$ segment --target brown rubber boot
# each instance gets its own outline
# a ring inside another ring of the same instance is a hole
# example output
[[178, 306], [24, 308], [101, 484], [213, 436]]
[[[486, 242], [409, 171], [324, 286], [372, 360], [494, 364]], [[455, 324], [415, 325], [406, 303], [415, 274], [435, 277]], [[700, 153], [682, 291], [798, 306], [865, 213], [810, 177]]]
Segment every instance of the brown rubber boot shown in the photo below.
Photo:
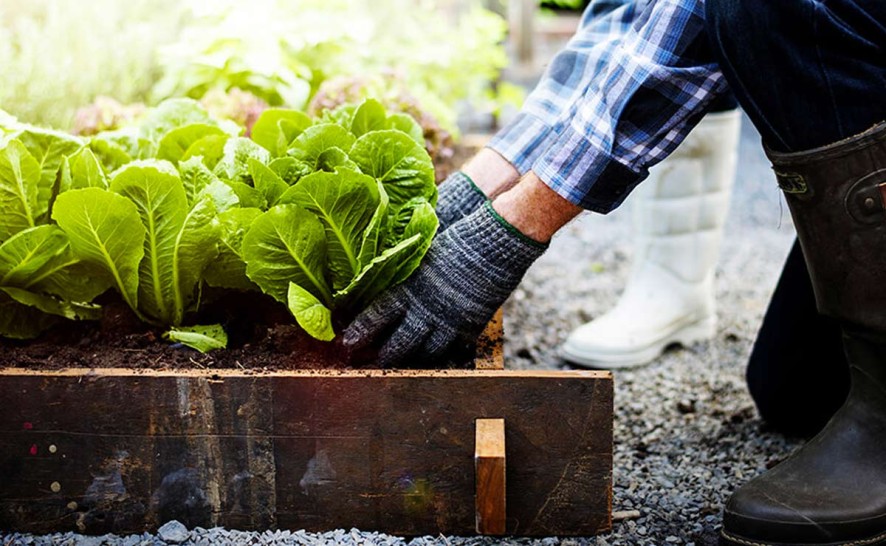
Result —
[[785, 192], [812, 281], [819, 311], [842, 322], [845, 352], [850, 366], [851, 388], [847, 400], [822, 431], [784, 462], [738, 489], [726, 504], [721, 543], [733, 546], [843, 545], [848, 546], [886, 544], [886, 122], [856, 136], [819, 149], [789, 154], [769, 153], [781, 188]]

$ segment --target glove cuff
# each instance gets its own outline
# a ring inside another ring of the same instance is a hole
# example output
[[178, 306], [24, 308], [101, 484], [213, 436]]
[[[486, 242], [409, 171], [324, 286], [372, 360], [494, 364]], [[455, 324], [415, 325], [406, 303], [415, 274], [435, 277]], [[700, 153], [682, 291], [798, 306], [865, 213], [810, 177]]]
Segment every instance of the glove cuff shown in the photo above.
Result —
[[438, 199], [436, 207], [436, 212], [440, 222], [439, 232], [441, 232], [456, 222], [473, 212], [482, 205], [487, 198], [471, 178], [461, 171], [456, 171], [444, 180], [438, 188]]
[[490, 275], [506, 285], [516, 285], [532, 263], [546, 251], [548, 244], [536, 241], [523, 234], [494, 211], [489, 200], [483, 206], [452, 226], [446, 233], [448, 238], [461, 248], [475, 255], [470, 257], [478, 263], [485, 263]]
[[548, 244], [537, 241], [524, 234], [505, 219], [493, 208], [491, 200], [487, 200], [484, 204], [484, 208], [488, 209], [488, 213], [506, 229], [511, 232], [514, 236], [519, 238], [528, 245], [535, 246], [543, 251], [548, 248]]

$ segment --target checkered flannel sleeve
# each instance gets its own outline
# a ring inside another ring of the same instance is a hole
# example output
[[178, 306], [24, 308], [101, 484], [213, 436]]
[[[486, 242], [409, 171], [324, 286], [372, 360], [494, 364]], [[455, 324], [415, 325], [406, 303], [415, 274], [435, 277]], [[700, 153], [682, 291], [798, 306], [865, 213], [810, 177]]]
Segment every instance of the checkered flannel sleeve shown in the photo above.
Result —
[[595, 0], [586, 8], [576, 33], [562, 51], [553, 58], [541, 80], [527, 98], [518, 114], [492, 138], [488, 146], [499, 153], [514, 165], [521, 174], [525, 174], [539, 157], [557, 138], [554, 128], [582, 96], [595, 76], [605, 68], [607, 60], [602, 54], [606, 50], [597, 45], [619, 40], [630, 28], [636, 13], [636, 4], [627, 0]]
[[713, 99], [727, 91], [727, 84], [713, 57], [704, 26], [704, 2], [700, 0], [653, 0], [637, 3], [631, 26], [621, 38], [601, 42], [594, 46], [594, 55], [602, 64], [583, 92], [558, 119], [550, 131], [556, 138], [546, 140], [544, 149], [532, 163], [532, 170], [556, 192], [571, 202], [593, 211], [606, 213], [617, 207], [637, 184], [647, 176], [649, 168], [669, 155], [700, 119]]

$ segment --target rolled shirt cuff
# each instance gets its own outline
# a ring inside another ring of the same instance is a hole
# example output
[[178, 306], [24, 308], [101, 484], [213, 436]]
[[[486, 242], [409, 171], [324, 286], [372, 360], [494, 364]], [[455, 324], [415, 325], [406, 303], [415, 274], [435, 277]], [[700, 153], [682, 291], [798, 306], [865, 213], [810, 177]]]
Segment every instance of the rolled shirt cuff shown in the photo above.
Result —
[[568, 126], [563, 128], [556, 138], [532, 164], [531, 170], [555, 192], [572, 203], [585, 209], [604, 214], [609, 213], [620, 205], [631, 191], [648, 175], [648, 171], [637, 172], [618, 161], [612, 154], [594, 145], [582, 134]]
[[530, 170], [537, 159], [556, 138], [556, 134], [552, 131], [550, 126], [534, 115], [524, 112], [520, 112], [492, 138], [486, 146], [498, 153], [512, 164], [522, 176]]

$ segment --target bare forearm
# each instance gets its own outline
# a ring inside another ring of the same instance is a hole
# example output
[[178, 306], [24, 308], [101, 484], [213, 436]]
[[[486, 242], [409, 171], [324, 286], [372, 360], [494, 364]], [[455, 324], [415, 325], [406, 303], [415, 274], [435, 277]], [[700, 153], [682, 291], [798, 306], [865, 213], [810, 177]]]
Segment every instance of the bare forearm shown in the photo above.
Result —
[[571, 203], [552, 190], [530, 170], [514, 187], [498, 196], [493, 202], [493, 209], [509, 223], [525, 235], [539, 242], [547, 243], [557, 231], [578, 215], [584, 209]]

